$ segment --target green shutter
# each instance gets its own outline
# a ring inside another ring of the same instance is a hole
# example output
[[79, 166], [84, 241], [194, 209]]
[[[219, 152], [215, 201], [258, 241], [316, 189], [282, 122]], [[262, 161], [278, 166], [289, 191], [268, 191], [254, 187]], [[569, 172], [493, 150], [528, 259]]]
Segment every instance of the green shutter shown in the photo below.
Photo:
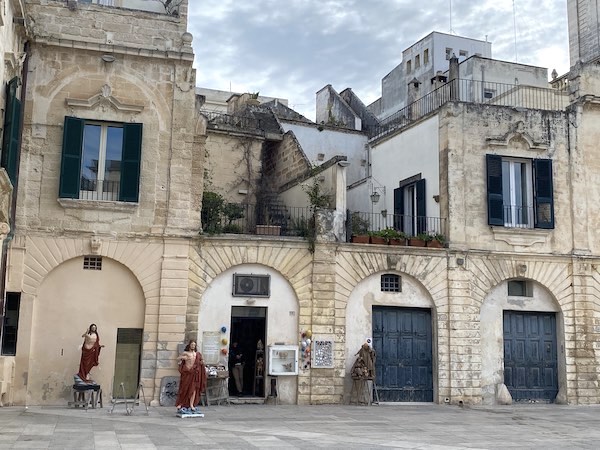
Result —
[[119, 200], [126, 202], [139, 202], [139, 197], [140, 167], [141, 159], [142, 129], [143, 127], [141, 123], [128, 123], [123, 125], [123, 145], [121, 167], [121, 174]]
[[66, 116], [64, 124], [62, 153], [61, 164], [61, 173], [59, 185], [59, 198], [71, 198], [75, 199], [79, 198], [80, 185], [81, 179], [81, 164], [84, 124], [84, 120], [78, 118]]
[[404, 187], [401, 187], [394, 189], [394, 228], [398, 230], [403, 231], [406, 229], [405, 224], [406, 219], [404, 208]]
[[20, 142], [21, 118], [21, 103], [16, 94], [18, 79], [14, 78], [8, 83], [7, 87], [6, 110], [4, 126], [4, 132], [2, 146], [2, 153], [0, 165], [5, 168], [10, 179], [15, 188], [18, 168], [18, 158]]
[[424, 233], [429, 231], [427, 226], [426, 207], [426, 184], [425, 179], [421, 179], [416, 182], [416, 204], [417, 226], [417, 234]]
[[535, 197], [534, 201], [535, 211], [535, 228], [554, 229], [553, 195], [552, 161], [548, 159], [534, 159], [534, 177]]
[[487, 182], [488, 225], [504, 226], [503, 203], [502, 167], [502, 158], [497, 155], [487, 155], [486, 156]]

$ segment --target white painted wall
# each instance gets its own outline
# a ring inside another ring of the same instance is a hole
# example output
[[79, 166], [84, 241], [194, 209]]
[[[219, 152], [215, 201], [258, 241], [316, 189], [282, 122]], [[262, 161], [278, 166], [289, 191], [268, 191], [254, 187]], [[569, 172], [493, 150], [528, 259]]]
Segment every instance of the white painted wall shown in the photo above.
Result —
[[[298, 326], [298, 319], [299, 309], [297, 296], [286, 279], [278, 272], [270, 267], [254, 264], [248, 264], [231, 268], [216, 276], [207, 288], [201, 300], [199, 315], [198, 332], [198, 346], [202, 349], [202, 333], [207, 331], [212, 332], [219, 332], [222, 326], [227, 326], [227, 332], [224, 336], [229, 340], [232, 306], [267, 307], [267, 340], [265, 347], [277, 343], [283, 343], [291, 345], [297, 345], [299, 341]], [[244, 274], [267, 274], [271, 276], [271, 294], [270, 298], [236, 297], [232, 295], [233, 273]], [[297, 376], [278, 376], [278, 387], [279, 399], [282, 404], [297, 404]], [[227, 365], [227, 361], [223, 358], [222, 363]], [[269, 383], [268, 378], [266, 386], [268, 392]]]
[[[292, 131], [296, 137], [308, 159], [314, 165], [319, 165], [337, 155], [343, 155], [347, 157], [350, 165], [347, 169], [347, 183], [350, 184], [360, 179], [365, 177], [367, 168], [361, 160], [367, 160], [367, 151], [365, 147], [367, 143], [367, 138], [363, 133], [325, 129], [319, 131], [316, 125], [310, 124], [305, 125], [295, 122], [286, 122], [282, 121], [281, 124], [284, 132]], [[320, 152], [324, 155], [322, 162], [317, 158]]]
[[[409, 276], [393, 271], [388, 271], [371, 275], [358, 284], [349, 296], [346, 311], [346, 334], [345, 353], [346, 357], [345, 366], [345, 396], [349, 394], [351, 387], [350, 371], [356, 359], [356, 354], [367, 338], [372, 336], [372, 306], [388, 306], [422, 308], [432, 309], [432, 318], [435, 318], [435, 309], [430, 295], [424, 287], [416, 280]], [[396, 273], [402, 277], [402, 292], [381, 292], [380, 280], [383, 273]], [[436, 338], [434, 334], [432, 352], [436, 355]], [[436, 327], [432, 324], [432, 332], [435, 333]], [[436, 363], [434, 358], [434, 381]]]
[[[426, 209], [428, 217], [439, 217], [439, 204], [433, 200], [433, 195], [439, 195], [439, 119], [436, 115], [392, 137], [373, 146], [372, 151], [372, 165], [373, 183], [376, 187], [385, 186], [385, 195], [381, 195], [379, 202], [373, 206], [373, 212], [377, 213], [384, 209], [393, 215], [393, 190], [398, 187], [400, 181], [421, 173], [422, 177], [426, 179]], [[354, 200], [349, 200], [347, 204], [355, 204]]]
[[[459, 58], [460, 63], [469, 57], [478, 53], [482, 56], [488, 58], [492, 57], [491, 43], [479, 40], [453, 35], [435, 32], [433, 35], [433, 50], [434, 72], [440, 71], [444, 72], [448, 70], [448, 61], [446, 58], [446, 48], [451, 48], [453, 53]], [[467, 57], [460, 57], [460, 50], [467, 50]]]
[[[483, 404], [496, 404], [495, 394], [498, 385], [504, 383], [504, 372], [503, 311], [508, 310], [519, 311], [552, 312], [560, 313], [560, 308], [550, 293], [542, 286], [532, 281], [533, 291], [533, 297], [509, 297], [507, 282], [505, 281], [493, 288], [486, 297], [480, 311], [481, 350], [482, 362], [481, 384], [482, 386]], [[564, 359], [564, 348], [562, 334], [562, 314], [556, 314], [559, 369], [559, 375], [561, 371], [561, 359]]]

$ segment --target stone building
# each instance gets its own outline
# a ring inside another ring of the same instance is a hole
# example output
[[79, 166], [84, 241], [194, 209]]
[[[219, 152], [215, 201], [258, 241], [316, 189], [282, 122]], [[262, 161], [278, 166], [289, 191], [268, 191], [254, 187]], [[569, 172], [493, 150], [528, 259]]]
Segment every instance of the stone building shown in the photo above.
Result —
[[[600, 251], [597, 247], [597, 167], [599, 66], [591, 62], [575, 64], [567, 78], [568, 92], [534, 84], [481, 95], [485, 80], [473, 78], [462, 84], [459, 60], [437, 93], [388, 122], [381, 122], [349, 89], [338, 96], [329, 86], [320, 91], [325, 123], [314, 125], [277, 101], [256, 105], [248, 94], [231, 97], [226, 114], [199, 113], [190, 34], [186, 32], [187, 1], [176, 10], [142, 10], [143, 2], [69, 2], [34, 0], [25, 2], [30, 70], [26, 87], [14, 233], [8, 255], [6, 291], [19, 304], [16, 352], [0, 356], [3, 365], [10, 366], [8, 403], [65, 405], [78, 364], [82, 332], [96, 322], [104, 348], [92, 377], [114, 396], [123, 382], [130, 396], [141, 381], [148, 399], [159, 404], [161, 380], [177, 374], [176, 357], [185, 339], [196, 338], [209, 364], [226, 363], [229, 344], [236, 340], [246, 353], [245, 394], [268, 397], [274, 363], [281, 362], [276, 383], [281, 404], [341, 403], [350, 401], [352, 363], [360, 346], [370, 339], [377, 354], [377, 382], [382, 400], [493, 404], [519, 400], [598, 404], [598, 292]], [[349, 204], [370, 231], [391, 227], [409, 234], [444, 234], [446, 248], [347, 243], [354, 222], [345, 215]], [[258, 378], [259, 339], [266, 348], [266, 371]], [[208, 206], [209, 192], [220, 195], [222, 204]], [[511, 68], [489, 60], [487, 68]], [[278, 208], [250, 208], [262, 202]]]

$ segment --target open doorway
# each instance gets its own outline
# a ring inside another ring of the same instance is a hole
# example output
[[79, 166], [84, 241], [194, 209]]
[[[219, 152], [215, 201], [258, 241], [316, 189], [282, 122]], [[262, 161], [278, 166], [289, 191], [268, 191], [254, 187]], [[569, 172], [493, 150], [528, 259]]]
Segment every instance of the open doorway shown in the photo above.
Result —
[[265, 397], [264, 371], [266, 359], [264, 349], [266, 341], [266, 329], [267, 307], [245, 307], [233, 306], [231, 316], [229, 360], [229, 391], [232, 395]]

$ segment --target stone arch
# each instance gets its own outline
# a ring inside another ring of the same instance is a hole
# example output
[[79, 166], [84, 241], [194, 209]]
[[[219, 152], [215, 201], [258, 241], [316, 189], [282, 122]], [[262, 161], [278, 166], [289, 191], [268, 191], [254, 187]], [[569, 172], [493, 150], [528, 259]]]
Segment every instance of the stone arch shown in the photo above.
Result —
[[[30, 236], [17, 243], [26, 249], [23, 265], [23, 277], [21, 285], [22, 297], [22, 304], [31, 306], [24, 308], [25, 313], [20, 320], [20, 329], [30, 330], [33, 322], [32, 309], [38, 295], [39, 288], [49, 272], [70, 259], [93, 254], [109, 258], [121, 264], [131, 271], [141, 287], [145, 299], [144, 334], [141, 381], [148, 392], [153, 392], [155, 385], [154, 371], [157, 365], [157, 357], [158, 315], [160, 299], [161, 268], [163, 256], [163, 245], [159, 243], [138, 243], [131, 241], [118, 241], [100, 237], [88, 238], [65, 238]], [[20, 353], [27, 356], [30, 352], [31, 340], [27, 337], [20, 346]], [[27, 372], [28, 358], [17, 361], [17, 365]], [[25, 402], [25, 399], [16, 399], [15, 403]]]
[[[146, 100], [146, 106], [154, 105], [156, 107], [150, 108], [146, 108], [147, 113], [152, 110], [157, 116], [159, 126], [161, 131], [165, 131], [170, 124], [171, 111], [170, 110], [170, 103], [161, 93], [156, 86], [159, 85], [144, 82], [136, 74], [131, 72], [125, 64], [118, 74], [103, 75], [99, 78], [96, 70], [85, 71], [80, 69], [77, 65], [73, 65], [56, 76], [49, 83], [37, 88], [40, 90], [39, 95], [44, 96], [48, 100], [45, 102], [41, 102], [34, 111], [34, 116], [33, 120], [37, 123], [44, 123], [47, 121], [48, 113], [53, 104], [55, 97], [74, 81], [79, 79], [90, 80], [96, 80], [98, 85], [98, 93], [104, 84], [106, 84], [112, 79], [116, 80], [120, 78], [132, 84], [136, 85], [137, 89], [144, 93]], [[64, 103], [64, 98], [59, 100]], [[90, 92], [95, 95], [97, 92]]]
[[286, 242], [284, 246], [280, 243], [266, 241], [262, 242], [236, 241], [222, 241], [212, 240], [202, 242], [199, 248], [190, 247], [190, 268], [189, 295], [186, 322], [187, 338], [195, 337], [198, 333], [198, 319], [201, 297], [215, 277], [221, 273], [235, 266], [246, 264], [259, 264], [277, 270], [290, 284], [296, 293], [300, 307], [300, 327], [304, 321], [310, 320], [309, 306], [312, 299], [312, 257], [308, 251], [305, 243], [300, 242], [296, 243]]
[[504, 383], [504, 328], [503, 313], [507, 310], [512, 310], [528, 312], [549, 312], [556, 313], [556, 327], [559, 395], [556, 402], [564, 402], [566, 393], [566, 380], [564, 347], [559, 344], [564, 341], [564, 317], [559, 302], [549, 289], [536, 281], [522, 277], [517, 278], [530, 282], [532, 291], [531, 297], [508, 297], [507, 282], [518, 277], [512, 277], [502, 281], [490, 289], [480, 309], [481, 349], [481, 375], [482, 403], [487, 404], [507, 403], [510, 395]]
[[[112, 391], [117, 356], [116, 347], [118, 328], [143, 329], [145, 314], [145, 299], [140, 283], [131, 270], [111, 258], [102, 258], [102, 271], [92, 270], [82, 270], [83, 257], [79, 256], [64, 261], [49, 271], [40, 284], [32, 306], [31, 341], [27, 382], [29, 402], [35, 404], [64, 404], [69, 400], [73, 376], [78, 370], [82, 335], [91, 323], [97, 324], [101, 344], [105, 346], [100, 355], [100, 365], [92, 369], [91, 376], [103, 389], [107, 398]], [[128, 382], [128, 389], [135, 389], [138, 380], [128, 371], [121, 371], [122, 381]]]

